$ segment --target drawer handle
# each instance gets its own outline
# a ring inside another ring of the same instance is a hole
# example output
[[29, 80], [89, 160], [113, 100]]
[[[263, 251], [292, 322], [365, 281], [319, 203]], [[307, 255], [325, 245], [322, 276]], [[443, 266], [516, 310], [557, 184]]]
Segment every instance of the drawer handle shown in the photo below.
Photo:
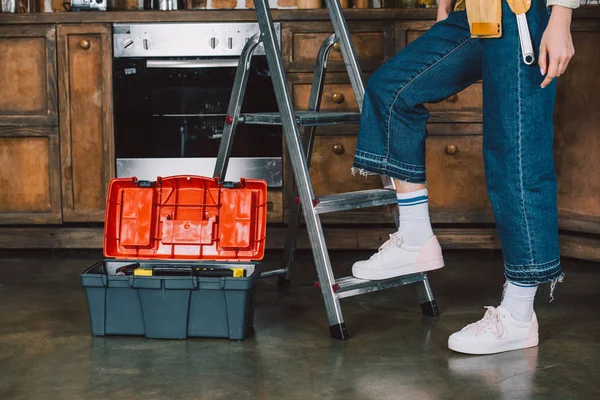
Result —
[[333, 146], [333, 152], [338, 155], [342, 155], [345, 151], [345, 149], [343, 145], [338, 143]]
[[341, 93], [334, 93], [332, 96], [333, 101], [336, 103], [340, 104], [344, 102], [345, 98], [343, 94]]
[[458, 95], [456, 94], [446, 99], [446, 101], [452, 103], [456, 103], [459, 99]]
[[83, 39], [81, 40], [80, 40], [78, 44], [80, 48], [84, 50], [88, 50], [91, 46], [89, 40]]
[[336, 43], [334, 43], [332, 47], [333, 47], [333, 50], [337, 52], [341, 52], [340, 45], [337, 41]]
[[458, 148], [456, 145], [450, 144], [451, 145], [447, 145], [445, 149], [445, 153], [448, 155], [454, 155], [458, 152]]

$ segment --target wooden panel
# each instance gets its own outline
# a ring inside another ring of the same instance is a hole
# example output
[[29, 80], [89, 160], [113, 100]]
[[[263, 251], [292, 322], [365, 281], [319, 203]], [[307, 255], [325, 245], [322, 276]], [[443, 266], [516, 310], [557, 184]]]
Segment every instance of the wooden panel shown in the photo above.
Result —
[[283, 199], [283, 194], [282, 190], [269, 189], [267, 193], [267, 223], [281, 223], [283, 220], [283, 204], [282, 197]]
[[51, 223], [59, 223], [61, 219], [60, 207], [59, 160], [58, 138], [55, 131], [51, 136], [21, 137], [0, 136], [0, 184], [2, 188], [0, 192], [0, 224]]
[[0, 43], [0, 65], [2, 65], [2, 73], [0, 77], [0, 85], [3, 89], [3, 96], [0, 96], [0, 114], [5, 115], [39, 115], [45, 111], [47, 93], [46, 88], [45, 54], [45, 38], [1, 38]]
[[564, 235], [560, 235], [559, 239], [561, 256], [587, 260], [591, 261], [600, 262], [600, 240], [598, 237], [594, 238], [589, 238], [577, 236]]
[[600, 68], [600, 52], [597, 47], [600, 42], [600, 27], [596, 27], [596, 31], [573, 31], [573, 39], [577, 55], [570, 62], [566, 74], [559, 78], [555, 112], [555, 163], [559, 182], [558, 197], [560, 224], [562, 228], [586, 232], [600, 233], [600, 165], [596, 158], [600, 151], [600, 115], [596, 110], [600, 100], [600, 82], [596, 75]]
[[55, 31], [54, 27], [45, 25], [34, 26], [25, 25], [21, 26], [0, 26], [0, 85], [2, 92], [0, 99], [0, 125], [57, 125], [56, 100], [56, 86]]
[[[286, 71], [295, 72], [305, 71], [310, 72], [314, 71], [315, 63], [319, 49], [325, 38], [333, 33], [333, 29], [330, 23], [314, 22], [285, 23], [282, 28], [282, 50]], [[363, 71], [373, 71], [394, 54], [394, 28], [391, 22], [374, 21], [350, 22], [348, 24], [352, 35], [352, 39]], [[345, 71], [345, 67], [339, 52], [333, 49], [329, 56], [328, 71]]]
[[468, 223], [493, 222], [493, 217], [491, 207], [487, 194], [482, 152], [482, 136], [428, 136], [427, 141], [427, 175], [431, 216], [433, 222], [445, 222]]
[[113, 129], [112, 110], [111, 30], [109, 25], [88, 25], [58, 26], [58, 35], [61, 132], [61, 156], [62, 178], [63, 216], [64, 221], [103, 221], [108, 184], [114, 173]]

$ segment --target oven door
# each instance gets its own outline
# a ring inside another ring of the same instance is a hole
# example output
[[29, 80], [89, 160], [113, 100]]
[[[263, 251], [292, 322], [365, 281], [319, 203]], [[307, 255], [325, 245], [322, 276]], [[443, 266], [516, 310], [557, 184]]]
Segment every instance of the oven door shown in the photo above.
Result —
[[[158, 176], [185, 174], [212, 176], [221, 139], [238, 60], [237, 58], [115, 58], [113, 66], [114, 82], [115, 147], [118, 177], [136, 176], [140, 179], [153, 180]], [[282, 142], [281, 127], [239, 124], [237, 129], [226, 179], [253, 178], [266, 179], [270, 187], [282, 187]], [[248, 113], [277, 111], [276, 101], [265, 56], [254, 56], [252, 62], [242, 112]]]

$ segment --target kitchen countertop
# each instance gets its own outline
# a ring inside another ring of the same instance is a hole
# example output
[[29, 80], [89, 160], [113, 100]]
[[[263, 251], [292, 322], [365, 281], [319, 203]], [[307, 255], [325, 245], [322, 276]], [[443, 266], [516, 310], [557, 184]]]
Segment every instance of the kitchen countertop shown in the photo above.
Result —
[[[118, 11], [96, 12], [72, 12], [13, 14], [4, 13], [0, 14], [0, 24], [43, 24], [66, 23], [85, 23], [89, 22], [100, 23], [125, 22], [189, 22], [212, 21], [251, 21], [256, 19], [254, 10], [182, 10], [180, 11]], [[345, 16], [349, 20], [435, 20], [437, 10], [433, 9], [346, 9]], [[329, 19], [326, 9], [285, 9], [285, 10], [272, 10], [273, 20], [280, 21], [325, 20]], [[600, 19], [600, 6], [587, 6], [575, 11], [574, 18], [579, 19]]]

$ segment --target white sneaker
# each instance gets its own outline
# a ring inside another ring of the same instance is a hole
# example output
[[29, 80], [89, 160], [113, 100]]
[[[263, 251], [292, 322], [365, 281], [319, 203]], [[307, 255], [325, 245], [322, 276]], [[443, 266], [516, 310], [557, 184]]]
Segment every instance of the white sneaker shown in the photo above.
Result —
[[377, 280], [382, 280], [400, 276], [442, 268], [444, 263], [440, 244], [435, 235], [430, 238], [423, 246], [408, 246], [403, 242], [403, 238], [399, 231], [390, 235], [390, 239], [384, 243], [374, 255], [370, 259], [356, 262], [353, 266], [352, 271], [353, 276], [360, 279]]
[[471, 354], [491, 354], [537, 346], [539, 341], [538, 332], [538, 324], [535, 311], [530, 322], [522, 322], [514, 319], [510, 313], [506, 308], [500, 306], [496, 308], [492, 307], [486, 307], [487, 311], [482, 319], [465, 327], [460, 331], [453, 334], [449, 337], [448, 346], [451, 350], [462, 353]]

